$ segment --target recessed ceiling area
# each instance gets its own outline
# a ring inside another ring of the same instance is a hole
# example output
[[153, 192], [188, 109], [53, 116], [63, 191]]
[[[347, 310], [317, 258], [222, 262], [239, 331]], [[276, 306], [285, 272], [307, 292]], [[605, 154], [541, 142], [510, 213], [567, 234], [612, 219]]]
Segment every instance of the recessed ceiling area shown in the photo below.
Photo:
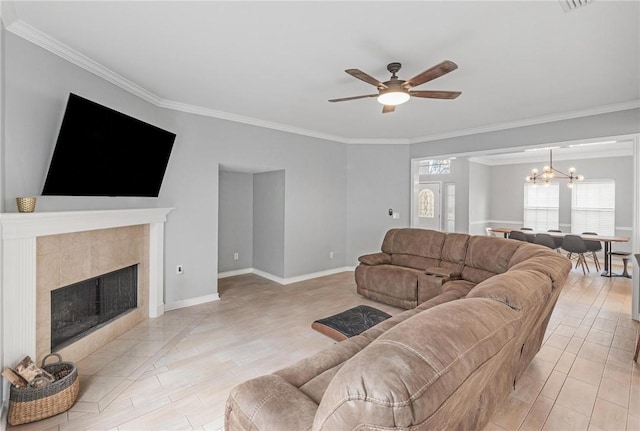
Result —
[[534, 148], [523, 149], [516, 152], [512, 151], [487, 155], [475, 156], [469, 157], [469, 160], [475, 162], [487, 165], [504, 165], [534, 162], [549, 162], [550, 149], [554, 160], [575, 160], [596, 158], [633, 156], [633, 140], [627, 140], [615, 141], [595, 140], [578, 143], [566, 144], [555, 144]]
[[[410, 143], [624, 109], [640, 107], [640, 3], [636, 1], [596, 1], [566, 13], [558, 1], [409, 1], [318, 1], [314, 2], [224, 1], [10, 2], [2, 1], [2, 17], [8, 31], [59, 54], [161, 106], [347, 143]], [[457, 63], [458, 69], [414, 90], [455, 90], [463, 92], [456, 100], [412, 99], [384, 116], [375, 98], [329, 104], [328, 99], [368, 93], [373, 87], [346, 74], [344, 69], [357, 68], [384, 82], [389, 78], [387, 63], [402, 62], [402, 76], [411, 77], [446, 59]]]

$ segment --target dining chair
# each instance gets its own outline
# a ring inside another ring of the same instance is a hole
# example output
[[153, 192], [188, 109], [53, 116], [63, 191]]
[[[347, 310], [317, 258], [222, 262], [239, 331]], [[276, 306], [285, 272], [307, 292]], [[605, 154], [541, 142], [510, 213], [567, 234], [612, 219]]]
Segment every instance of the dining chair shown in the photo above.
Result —
[[[602, 246], [600, 241], [592, 240], [584, 240], [586, 246], [592, 259], [593, 259], [597, 271], [600, 271], [600, 266], [598, 258], [596, 252], [597, 252], [602, 250]], [[583, 232], [584, 235], [598, 235], [597, 233], [593, 232]]]
[[[567, 257], [570, 259], [576, 259], [576, 263], [575, 268], [581, 265], [584, 275], [586, 272], [590, 272], [584, 254], [589, 252], [585, 244], [585, 242], [580, 236], [568, 234], [564, 236], [562, 244], [562, 249], [568, 252]], [[575, 258], [573, 257], [574, 253], [577, 257]]]
[[519, 231], [511, 231], [509, 234], [509, 238], [511, 239], [518, 240], [526, 242], [528, 242], [527, 236], [523, 233]]
[[[532, 234], [529, 234], [525, 233], [526, 239], [529, 242], [534, 242], [534, 237], [536, 237]], [[533, 231], [533, 229], [528, 227], [523, 227], [519, 230], [524, 231]]]
[[551, 235], [542, 233], [537, 233], [534, 239], [534, 243], [548, 247], [552, 249], [556, 249], [556, 244], [553, 237]]
[[487, 236], [498, 236], [497, 233], [491, 231], [491, 227], [485, 227], [485, 231]]
[[[561, 237], [553, 237], [554, 241], [556, 245], [556, 250], [559, 252], [557, 253], [561, 253], [561, 249], [563, 238]], [[563, 232], [559, 229], [550, 229], [546, 231], [550, 233], [561, 233]]]

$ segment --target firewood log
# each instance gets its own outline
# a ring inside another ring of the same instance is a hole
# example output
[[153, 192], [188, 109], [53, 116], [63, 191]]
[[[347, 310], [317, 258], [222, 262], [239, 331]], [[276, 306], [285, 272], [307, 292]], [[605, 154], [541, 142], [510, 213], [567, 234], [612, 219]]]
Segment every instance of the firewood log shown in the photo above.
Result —
[[[30, 384], [35, 387], [43, 387], [56, 379], [51, 374], [36, 365], [29, 356], [25, 356], [16, 366], [14, 370]], [[39, 377], [43, 377], [45, 379], [39, 379], [34, 382], [34, 380]]]
[[23, 388], [27, 386], [27, 381], [19, 375], [9, 368], [7, 368], [3, 370], [2, 375], [4, 377], [12, 384], [16, 387], [19, 388]]

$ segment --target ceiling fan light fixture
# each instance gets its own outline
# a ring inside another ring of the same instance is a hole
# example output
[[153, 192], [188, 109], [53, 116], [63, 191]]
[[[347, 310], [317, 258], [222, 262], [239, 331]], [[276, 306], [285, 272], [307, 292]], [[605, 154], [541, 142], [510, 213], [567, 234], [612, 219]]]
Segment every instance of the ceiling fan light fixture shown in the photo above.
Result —
[[396, 106], [402, 104], [408, 101], [410, 98], [408, 91], [404, 90], [396, 90], [390, 89], [388, 90], [381, 90], [377, 100], [381, 105]]
[[379, 94], [372, 94], [334, 99], [330, 99], [329, 102], [339, 102], [376, 97], [378, 102], [383, 105], [382, 114], [395, 112], [395, 106], [405, 103], [412, 97], [434, 99], [455, 99], [462, 93], [458, 91], [410, 91], [411, 89], [440, 77], [458, 68], [456, 64], [449, 60], [445, 60], [437, 65], [430, 68], [415, 76], [409, 80], [402, 80], [398, 78], [397, 73], [401, 68], [401, 63], [397, 62], [392, 62], [387, 65], [387, 69], [392, 75], [388, 81], [382, 82], [368, 74], [358, 69], [346, 69], [345, 72], [358, 79], [377, 88]]

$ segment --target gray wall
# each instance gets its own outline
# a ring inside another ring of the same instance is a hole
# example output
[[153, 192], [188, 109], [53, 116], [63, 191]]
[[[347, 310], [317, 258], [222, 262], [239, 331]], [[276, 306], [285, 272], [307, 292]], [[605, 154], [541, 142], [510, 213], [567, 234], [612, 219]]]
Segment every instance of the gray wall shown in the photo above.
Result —
[[[292, 277], [344, 266], [346, 250], [346, 145], [202, 116], [158, 108], [106, 81], [10, 33], [5, 33], [6, 77], [6, 141], [2, 172], [6, 190], [6, 211], [16, 211], [15, 196], [40, 195], [69, 92], [75, 93], [176, 133], [177, 137], [159, 198], [86, 198], [50, 197], [38, 199], [37, 211], [149, 207], [174, 207], [165, 226], [165, 302], [169, 304], [217, 293], [219, 166], [243, 166], [273, 170], [286, 170], [283, 277]], [[174, 267], [179, 264], [184, 265], [184, 274], [176, 276]], [[334, 259], [329, 259], [329, 251], [334, 251]]]
[[[253, 260], [253, 173], [219, 170], [219, 207], [218, 230], [218, 272], [224, 272], [252, 268]], [[238, 253], [239, 259], [234, 261], [234, 253]]]
[[[355, 264], [358, 255], [379, 249], [383, 235], [389, 227], [409, 226], [410, 196], [410, 158], [614, 135], [639, 132], [639, 109], [411, 145], [347, 145], [191, 114], [158, 108], [106, 81], [10, 33], [5, 33], [5, 140], [2, 179], [4, 183], [6, 211], [16, 211], [15, 196], [40, 194], [69, 91], [75, 93], [176, 133], [177, 137], [159, 198], [39, 198], [37, 211], [147, 207], [174, 207], [165, 226], [165, 300], [168, 304], [217, 293], [218, 256], [219, 166], [244, 166], [264, 170], [284, 170], [286, 174], [284, 197], [284, 242], [283, 277], [287, 278]], [[468, 180], [466, 195], [458, 189], [457, 210], [465, 212], [468, 225]], [[401, 213], [400, 220], [394, 220], [386, 214], [390, 207]], [[176, 276], [176, 264], [184, 265], [184, 275]]]
[[279, 277], [284, 277], [285, 269], [284, 253], [285, 246], [285, 170], [270, 172], [253, 174], [253, 188], [254, 192], [253, 207], [253, 267], [257, 269]]
[[490, 197], [493, 192], [491, 185], [491, 173], [488, 166], [469, 161], [469, 197], [468, 201], [469, 209], [469, 233], [479, 235], [485, 235], [485, 227], [488, 226], [486, 222], [489, 218], [490, 212]]
[[[10, 33], [5, 32], [5, 54], [7, 59], [5, 67], [5, 101], [6, 141], [2, 175], [5, 183], [5, 211], [17, 212], [15, 198], [19, 196], [40, 196], [66, 104], [68, 94], [72, 92], [153, 124], [158, 124], [157, 110], [154, 106], [100, 78]], [[56, 210], [155, 207], [155, 199], [125, 198], [39, 197], [35, 210]]]
[[[409, 147], [404, 145], [351, 145], [347, 147], [348, 159], [347, 208], [346, 216], [347, 220], [346, 236], [347, 240], [347, 252], [346, 265], [355, 267], [359, 255], [379, 251], [385, 234], [388, 229], [396, 227], [408, 227], [410, 222], [410, 172]], [[390, 208], [400, 213], [400, 219], [394, 219], [387, 214]], [[340, 217], [337, 212], [334, 217]]]

